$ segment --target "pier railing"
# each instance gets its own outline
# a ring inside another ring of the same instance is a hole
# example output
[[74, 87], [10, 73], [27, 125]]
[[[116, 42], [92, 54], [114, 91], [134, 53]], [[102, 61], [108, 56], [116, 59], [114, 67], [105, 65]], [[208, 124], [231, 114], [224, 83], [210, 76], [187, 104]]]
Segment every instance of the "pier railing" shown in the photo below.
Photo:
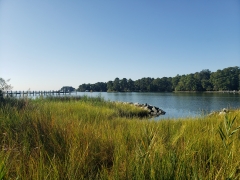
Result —
[[40, 96], [55, 95], [71, 95], [73, 93], [78, 93], [75, 91], [76, 92], [62, 91], [5, 91], [4, 90], [3, 95], [8, 97], [11, 96], [9, 97], [16, 96]]

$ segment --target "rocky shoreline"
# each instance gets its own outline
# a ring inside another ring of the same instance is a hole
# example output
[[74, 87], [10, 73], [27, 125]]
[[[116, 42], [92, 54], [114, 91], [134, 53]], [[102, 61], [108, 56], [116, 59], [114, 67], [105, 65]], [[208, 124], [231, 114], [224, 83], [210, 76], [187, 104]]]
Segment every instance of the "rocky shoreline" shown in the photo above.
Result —
[[218, 114], [219, 115], [227, 115], [225, 114], [229, 113], [229, 109], [225, 108], [221, 109], [223, 110], [218, 111], [214, 111], [209, 114], [209, 116]]
[[158, 107], [145, 103], [146, 104], [141, 104], [137, 102], [136, 103], [130, 102], [121, 102], [124, 104], [130, 104], [143, 109], [148, 111], [149, 115], [152, 116], [156, 116], [156, 117], [161, 115], [165, 115], [166, 113], [166, 112]]

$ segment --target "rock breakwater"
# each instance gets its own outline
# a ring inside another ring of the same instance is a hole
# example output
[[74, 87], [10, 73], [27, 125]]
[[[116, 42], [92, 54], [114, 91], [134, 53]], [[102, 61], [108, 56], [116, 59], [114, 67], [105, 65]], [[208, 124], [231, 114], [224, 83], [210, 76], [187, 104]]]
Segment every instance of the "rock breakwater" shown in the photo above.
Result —
[[148, 111], [148, 112], [150, 116], [154, 116], [165, 115], [166, 113], [166, 112], [158, 107], [145, 103], [146, 104], [141, 104], [137, 102], [136, 103], [128, 102], [123, 102], [123, 104], [130, 104], [143, 109]]

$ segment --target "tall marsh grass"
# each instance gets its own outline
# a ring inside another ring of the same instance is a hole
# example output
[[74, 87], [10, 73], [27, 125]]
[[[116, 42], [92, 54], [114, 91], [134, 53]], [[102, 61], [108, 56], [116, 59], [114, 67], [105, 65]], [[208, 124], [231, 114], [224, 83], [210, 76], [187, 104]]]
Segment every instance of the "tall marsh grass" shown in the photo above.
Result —
[[[64, 97], [62, 98], [40, 98], [35, 100], [27, 99], [6, 99], [0, 103], [0, 140], [1, 144], [0, 157], [0, 179], [125, 179], [236, 179], [240, 179], [240, 134], [237, 130], [240, 123], [240, 110], [230, 111], [226, 117], [215, 114], [210, 116], [177, 120], [167, 120], [155, 121], [147, 119], [147, 112], [133, 106], [104, 101], [101, 97], [91, 98], [87, 97], [75, 98]], [[227, 134], [225, 127], [227, 122], [234, 120]], [[229, 147], [224, 146], [227, 142]]]

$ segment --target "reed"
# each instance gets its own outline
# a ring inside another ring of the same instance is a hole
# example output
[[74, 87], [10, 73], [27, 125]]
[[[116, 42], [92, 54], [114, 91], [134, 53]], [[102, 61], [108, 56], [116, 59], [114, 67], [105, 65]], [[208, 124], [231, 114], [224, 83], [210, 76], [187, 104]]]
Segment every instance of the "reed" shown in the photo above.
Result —
[[147, 112], [139, 108], [130, 105], [126, 105], [105, 101], [101, 97], [93, 98], [86, 97], [72, 98], [68, 97], [56, 98], [26, 99], [6, 99], [0, 103], [0, 140], [1, 144], [0, 157], [0, 179], [165, 179], [240, 179], [240, 143], [239, 122], [240, 110], [232, 110], [225, 116], [220, 116], [216, 114], [196, 118], [174, 119], [156, 121], [147, 119]]

